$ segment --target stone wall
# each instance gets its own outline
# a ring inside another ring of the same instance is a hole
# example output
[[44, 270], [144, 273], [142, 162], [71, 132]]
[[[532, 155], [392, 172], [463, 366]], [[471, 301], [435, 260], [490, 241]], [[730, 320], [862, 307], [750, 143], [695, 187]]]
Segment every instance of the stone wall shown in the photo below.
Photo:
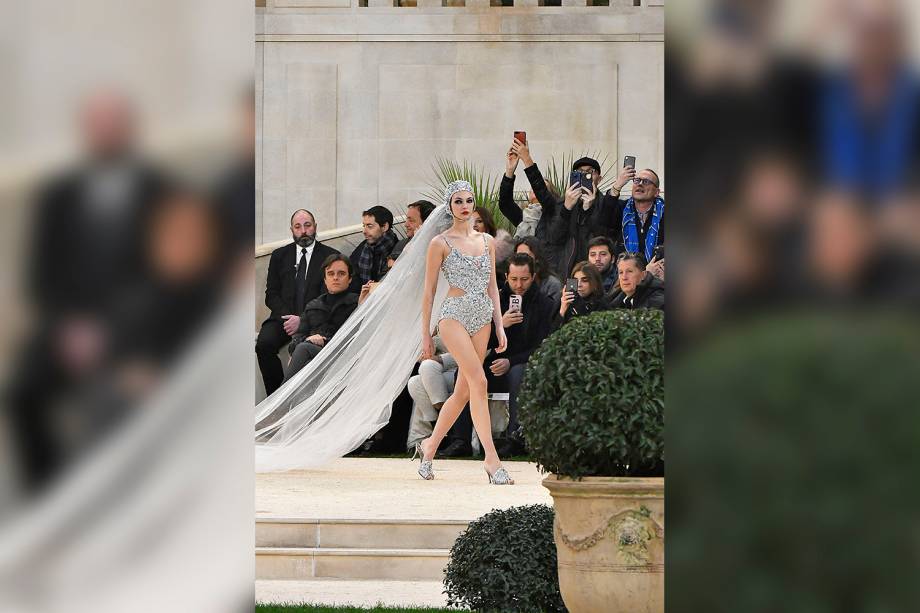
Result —
[[[314, 210], [321, 230], [360, 223], [360, 212], [377, 203], [401, 208], [427, 191], [435, 156], [471, 161], [500, 176], [513, 130], [526, 130], [534, 158], [540, 165], [567, 152], [602, 151], [615, 160], [634, 154], [640, 166], [656, 168], [664, 179], [663, 0], [610, 1], [611, 6], [577, 6], [575, 0], [562, 0], [563, 6], [537, 6], [544, 0], [514, 0], [515, 6], [489, 6], [489, 0], [466, 0], [465, 5], [453, 0], [417, 0], [418, 7], [393, 6], [394, 1], [365, 0], [267, 0], [265, 8], [256, 8], [256, 62], [258, 131], [256, 243], [261, 244], [287, 238], [290, 212], [300, 206]], [[517, 187], [526, 189], [526, 180], [519, 169]]]

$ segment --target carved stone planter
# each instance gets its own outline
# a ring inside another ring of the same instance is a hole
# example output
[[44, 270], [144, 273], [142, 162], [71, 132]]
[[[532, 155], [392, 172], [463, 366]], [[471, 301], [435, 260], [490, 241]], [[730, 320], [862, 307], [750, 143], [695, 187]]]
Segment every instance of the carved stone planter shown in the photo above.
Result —
[[586, 477], [581, 482], [551, 475], [542, 482], [553, 496], [555, 511], [554, 536], [558, 554], [558, 570], [562, 597], [570, 613], [664, 613], [664, 478], [632, 478]]

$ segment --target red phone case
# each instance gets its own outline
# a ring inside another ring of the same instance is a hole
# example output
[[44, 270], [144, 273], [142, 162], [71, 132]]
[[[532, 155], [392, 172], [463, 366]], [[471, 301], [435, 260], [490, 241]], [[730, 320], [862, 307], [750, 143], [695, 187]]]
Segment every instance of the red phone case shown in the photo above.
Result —
[[514, 134], [514, 139], [515, 139], [526, 145], [527, 144], [526, 135], [526, 131], [515, 131]]

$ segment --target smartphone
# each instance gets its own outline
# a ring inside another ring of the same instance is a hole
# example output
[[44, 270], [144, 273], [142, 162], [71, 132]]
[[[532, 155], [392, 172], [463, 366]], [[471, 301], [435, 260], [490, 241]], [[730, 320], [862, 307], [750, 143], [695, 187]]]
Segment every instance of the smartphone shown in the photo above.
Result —
[[587, 173], [575, 170], [571, 172], [569, 184], [570, 185], [578, 184], [590, 192], [593, 188], [592, 173]]
[[659, 260], [664, 259], [664, 245], [659, 245], [655, 247], [653, 254], [653, 258]]
[[521, 295], [513, 294], [509, 296], [509, 311], [516, 311], [520, 312], [521, 310], [522, 299]]
[[636, 168], [636, 157], [634, 156], [625, 156], [624, 163], [624, 168], [627, 167]]
[[526, 131], [514, 131], [514, 139], [515, 139], [522, 143], [526, 145], [527, 144]]
[[569, 278], [566, 282], [566, 291], [573, 293], [575, 295], [577, 295], [578, 285], [578, 280], [575, 278]]

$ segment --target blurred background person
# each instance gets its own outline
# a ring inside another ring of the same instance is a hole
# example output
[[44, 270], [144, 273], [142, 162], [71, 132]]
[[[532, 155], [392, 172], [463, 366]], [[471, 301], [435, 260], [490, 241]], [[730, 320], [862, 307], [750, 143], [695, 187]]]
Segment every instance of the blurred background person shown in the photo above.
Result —
[[65, 427], [56, 408], [81, 382], [92, 377], [100, 365], [97, 358], [111, 331], [107, 316], [127, 286], [144, 280], [144, 244], [140, 238], [148, 229], [149, 218], [168, 184], [163, 172], [138, 151], [135, 108], [127, 96], [114, 88], [95, 91], [82, 102], [78, 120], [85, 156], [75, 167], [47, 180], [37, 192], [31, 239], [26, 258], [31, 317], [36, 322], [31, 336], [20, 350], [6, 391], [9, 419], [26, 488], [37, 492], [62, 469], [60, 431]]

